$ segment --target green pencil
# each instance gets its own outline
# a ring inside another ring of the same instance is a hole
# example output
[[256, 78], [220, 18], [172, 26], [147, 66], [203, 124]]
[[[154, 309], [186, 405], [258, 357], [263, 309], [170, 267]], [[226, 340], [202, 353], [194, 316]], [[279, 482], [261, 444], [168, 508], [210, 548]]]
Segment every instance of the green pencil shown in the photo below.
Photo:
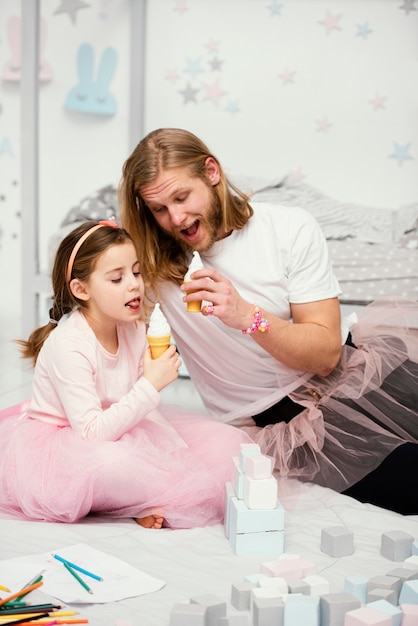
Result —
[[67, 562], [62, 563], [66, 568], [72, 575], [83, 587], [88, 593], [93, 594], [93, 592], [91, 589], [79, 575], [69, 566]]

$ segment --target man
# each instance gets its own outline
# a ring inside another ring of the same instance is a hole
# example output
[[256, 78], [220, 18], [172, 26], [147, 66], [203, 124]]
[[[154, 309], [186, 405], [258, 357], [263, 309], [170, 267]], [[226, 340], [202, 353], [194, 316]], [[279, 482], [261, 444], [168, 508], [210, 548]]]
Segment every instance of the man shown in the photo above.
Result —
[[[355, 325], [354, 337], [362, 340], [358, 347], [353, 345], [347, 329], [342, 332], [338, 297], [340, 289], [329, 262], [326, 241], [316, 221], [304, 209], [254, 203], [228, 180], [218, 160], [198, 137], [183, 129], [159, 129], [144, 137], [124, 164], [120, 193], [123, 224], [136, 241], [142, 271], [151, 294], [160, 301], [185, 364], [207, 408], [215, 418], [246, 428], [266, 454], [275, 455], [277, 469], [284, 475], [300, 477], [403, 512], [409, 512], [411, 495], [387, 488], [387, 475], [399, 477], [418, 461], [417, 396], [402, 403], [397, 381], [406, 376], [418, 385], [418, 367], [411, 371], [406, 345], [395, 332], [382, 336], [374, 331], [362, 338], [362, 324]], [[181, 284], [194, 250], [200, 253], [203, 269], [195, 271], [188, 286]], [[201, 315], [186, 313], [186, 301], [205, 300]], [[412, 506], [418, 514], [418, 496]], [[381, 314], [393, 314], [391, 306]], [[375, 307], [374, 320], [381, 311]]]

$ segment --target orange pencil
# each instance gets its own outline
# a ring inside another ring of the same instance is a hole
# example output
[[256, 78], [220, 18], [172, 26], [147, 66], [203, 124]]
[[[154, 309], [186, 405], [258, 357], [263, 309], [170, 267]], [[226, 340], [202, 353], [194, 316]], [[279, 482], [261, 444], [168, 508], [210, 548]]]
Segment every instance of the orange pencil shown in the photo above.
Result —
[[17, 597], [23, 596], [30, 592], [31, 591], [43, 585], [43, 581], [40, 581], [23, 589], [1, 600], [0, 601], [0, 606], [1, 606], [12, 600]]
[[[67, 624], [85, 624], [89, 622], [89, 620], [85, 618], [81, 619], [67, 619], [63, 618], [57, 619], [54, 618], [55, 623], [60, 625]], [[36, 620], [36, 624], [43, 624], [43, 625], [51, 623], [51, 617], [47, 617], [49, 618], [44, 618]], [[33, 622], [22, 622], [20, 626], [34, 626]]]

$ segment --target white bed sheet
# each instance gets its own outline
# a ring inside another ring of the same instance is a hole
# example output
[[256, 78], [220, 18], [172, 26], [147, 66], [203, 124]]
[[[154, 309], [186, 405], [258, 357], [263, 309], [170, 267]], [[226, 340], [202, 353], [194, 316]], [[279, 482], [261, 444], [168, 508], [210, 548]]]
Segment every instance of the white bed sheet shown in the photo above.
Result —
[[[62, 547], [84, 543], [121, 559], [150, 575], [165, 580], [165, 586], [157, 592], [103, 605], [70, 605], [76, 610], [80, 610], [80, 617], [88, 617], [90, 626], [168, 626], [173, 605], [204, 594], [214, 594], [228, 603], [228, 615], [238, 613], [230, 604], [231, 584], [259, 571], [262, 562], [274, 559], [279, 555], [243, 557], [234, 554], [220, 524], [211, 527], [186, 530], [150, 530], [142, 528], [129, 519], [118, 521], [92, 517], [75, 524], [58, 524], [18, 520], [0, 513], [0, 531], [1, 559], [46, 552]], [[381, 533], [400, 529], [418, 538], [418, 516], [403, 516], [361, 503], [325, 488], [292, 480], [279, 482], [279, 496], [286, 509], [285, 528], [285, 552], [299, 554], [313, 561], [318, 566], [318, 574], [328, 580], [331, 592], [343, 591], [345, 576], [362, 575], [369, 577], [386, 574], [399, 565], [382, 556], [380, 551]], [[354, 555], [339, 558], [332, 558], [320, 550], [321, 532], [323, 528], [344, 525], [354, 533]], [[46, 599], [42, 592], [35, 590], [27, 597], [32, 602]]]

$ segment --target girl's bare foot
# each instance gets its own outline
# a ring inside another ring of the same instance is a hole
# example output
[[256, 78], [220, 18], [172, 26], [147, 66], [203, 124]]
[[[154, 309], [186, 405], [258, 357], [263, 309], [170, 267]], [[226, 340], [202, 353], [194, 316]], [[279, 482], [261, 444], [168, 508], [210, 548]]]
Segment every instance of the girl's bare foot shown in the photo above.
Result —
[[164, 521], [164, 517], [158, 514], [151, 514], [144, 517], [138, 518], [134, 518], [137, 524], [141, 525], [145, 528], [157, 529], [161, 529]]

